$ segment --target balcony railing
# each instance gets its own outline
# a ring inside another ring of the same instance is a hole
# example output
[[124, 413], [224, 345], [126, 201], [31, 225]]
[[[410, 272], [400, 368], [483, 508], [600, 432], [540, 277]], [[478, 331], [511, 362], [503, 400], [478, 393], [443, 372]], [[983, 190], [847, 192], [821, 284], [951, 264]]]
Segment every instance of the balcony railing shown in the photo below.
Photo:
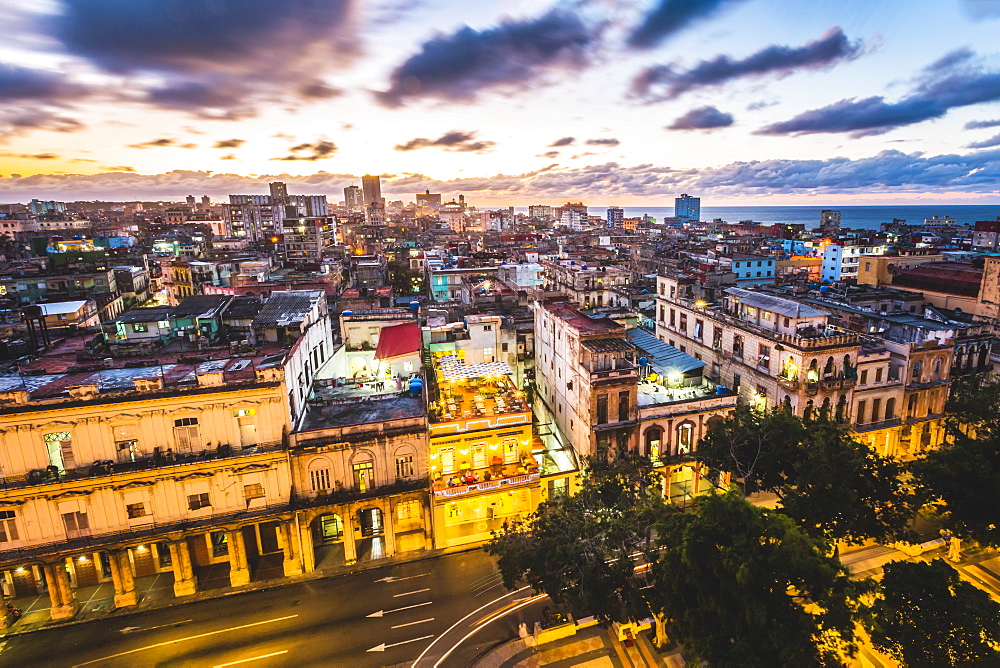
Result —
[[0, 489], [14, 489], [35, 486], [65, 483], [80, 480], [107, 477], [117, 477], [154, 469], [160, 471], [170, 468], [192, 466], [211, 461], [247, 457], [284, 450], [285, 446], [282, 441], [273, 441], [237, 449], [226, 446], [194, 453], [161, 454], [131, 461], [118, 463], [107, 460], [96, 462], [90, 465], [59, 471], [53, 467], [33, 470], [23, 474], [18, 474], [0, 478]]
[[434, 490], [434, 494], [436, 498], [447, 498], [472, 493], [493, 490], [536, 481], [540, 478], [540, 473], [528, 473], [515, 476], [465, 485], [444, 488]]

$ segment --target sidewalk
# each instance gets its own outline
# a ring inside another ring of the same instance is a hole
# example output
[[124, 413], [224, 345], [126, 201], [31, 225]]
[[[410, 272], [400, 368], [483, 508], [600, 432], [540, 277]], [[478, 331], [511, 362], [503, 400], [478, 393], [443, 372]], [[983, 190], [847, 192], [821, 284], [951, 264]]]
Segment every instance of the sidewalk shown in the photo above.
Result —
[[46, 592], [33, 597], [24, 597], [9, 601], [22, 610], [22, 617], [7, 629], [0, 629], [0, 639], [32, 632], [109, 618], [122, 618], [135, 614], [223, 597], [286, 587], [313, 580], [344, 576], [393, 565], [438, 558], [448, 555], [480, 549], [478, 545], [408, 552], [377, 560], [364, 560], [351, 565], [322, 566], [310, 573], [296, 576], [261, 579], [240, 587], [227, 586], [228, 574], [224, 578], [217, 573], [206, 574], [211, 586], [191, 595], [178, 598], [173, 595], [171, 574], [165, 573], [135, 579], [139, 600], [137, 605], [123, 608], [113, 608], [114, 591], [110, 582], [74, 590], [79, 607], [77, 615], [71, 619], [53, 621], [49, 619], [49, 596]]

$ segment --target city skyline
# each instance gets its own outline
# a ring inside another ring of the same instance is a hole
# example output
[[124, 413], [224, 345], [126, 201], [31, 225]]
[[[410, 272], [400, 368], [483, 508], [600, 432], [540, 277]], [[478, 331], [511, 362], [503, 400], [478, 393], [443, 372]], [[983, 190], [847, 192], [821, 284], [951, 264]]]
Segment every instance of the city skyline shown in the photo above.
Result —
[[1000, 10], [989, 2], [904, 3], [822, 2], [791, 8], [774, 0], [656, 0], [640, 3], [356, 3], [340, 0], [242, 4], [237, 14], [227, 2], [181, 1], [172, 13], [148, 4], [54, 0], [30, 8], [0, 7], [12, 35], [0, 53], [0, 200], [157, 199], [263, 191], [270, 181], [282, 181], [298, 191], [327, 193], [334, 202], [365, 173], [383, 174], [383, 193], [390, 199], [428, 190], [487, 206], [584, 200], [596, 204], [667, 204], [682, 191], [696, 193], [715, 205], [745, 203], [832, 205], [943, 202], [1000, 205], [1000, 61], [993, 42]]

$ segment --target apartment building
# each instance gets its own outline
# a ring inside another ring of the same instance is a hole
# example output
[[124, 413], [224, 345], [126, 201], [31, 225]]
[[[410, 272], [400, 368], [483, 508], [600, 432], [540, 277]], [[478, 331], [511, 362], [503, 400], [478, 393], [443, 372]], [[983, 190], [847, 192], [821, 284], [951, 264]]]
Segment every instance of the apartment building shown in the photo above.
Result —
[[875, 244], [869, 245], [857, 244], [846, 242], [833, 242], [826, 245], [823, 249], [823, 261], [821, 273], [822, 280], [833, 283], [844, 279], [857, 279], [861, 262], [866, 259], [883, 255], [887, 252], [888, 246]]
[[585, 310], [595, 308], [619, 306], [620, 297], [614, 288], [623, 288], [631, 285], [631, 272], [627, 267], [617, 266], [601, 266], [579, 263], [575, 260], [541, 260], [545, 292], [565, 295], [568, 301], [574, 305]]

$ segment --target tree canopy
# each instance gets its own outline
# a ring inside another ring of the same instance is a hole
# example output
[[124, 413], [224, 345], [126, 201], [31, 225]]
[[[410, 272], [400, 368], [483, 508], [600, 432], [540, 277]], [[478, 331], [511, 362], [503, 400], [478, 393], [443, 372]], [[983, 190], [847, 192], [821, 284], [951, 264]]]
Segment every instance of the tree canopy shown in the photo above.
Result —
[[865, 624], [869, 631], [874, 645], [905, 665], [932, 668], [954, 666], [1000, 666], [1000, 652], [995, 648], [1000, 641], [1000, 605], [993, 601], [987, 593], [961, 580], [955, 569], [940, 559], [930, 563], [914, 562], [897, 562], [886, 565], [878, 594]]
[[694, 657], [714, 666], [779, 666], [840, 665], [844, 656], [854, 654], [853, 617], [858, 592], [865, 585], [851, 581], [838, 560], [828, 555], [822, 542], [806, 534], [791, 519], [775, 511], [753, 506], [734, 491], [697, 498], [692, 512], [669, 516], [657, 527], [664, 550], [653, 566], [654, 589], [650, 595], [668, 619], [669, 632]]

